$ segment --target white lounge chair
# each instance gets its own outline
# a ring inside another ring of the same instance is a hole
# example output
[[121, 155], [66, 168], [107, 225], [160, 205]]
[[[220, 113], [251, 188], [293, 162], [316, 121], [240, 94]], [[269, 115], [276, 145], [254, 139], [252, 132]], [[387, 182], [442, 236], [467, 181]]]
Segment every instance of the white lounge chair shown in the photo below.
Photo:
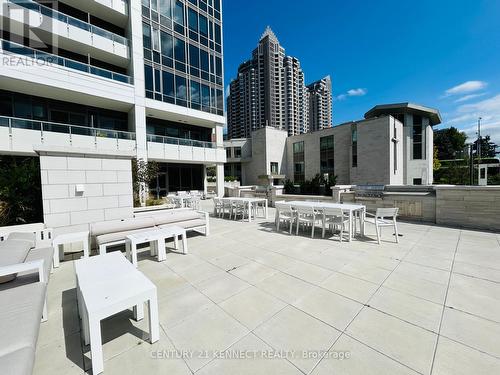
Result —
[[373, 224], [375, 226], [377, 235], [377, 241], [380, 245], [381, 232], [381, 228], [390, 226], [394, 228], [395, 235], [396, 239], [396, 243], [399, 243], [399, 236], [396, 219], [398, 211], [398, 208], [377, 208], [376, 213], [374, 214], [366, 213], [365, 223]]

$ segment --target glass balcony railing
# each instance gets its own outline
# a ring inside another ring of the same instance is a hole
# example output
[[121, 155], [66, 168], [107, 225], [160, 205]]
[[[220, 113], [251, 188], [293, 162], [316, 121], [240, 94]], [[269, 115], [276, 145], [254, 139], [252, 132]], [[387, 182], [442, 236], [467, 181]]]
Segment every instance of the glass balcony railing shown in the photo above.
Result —
[[40, 51], [6, 40], [1, 40], [1, 46], [3, 51], [28, 57], [38, 62], [39, 65], [49, 65], [54, 64], [99, 76], [105, 78], [124, 83], [133, 84], [133, 79], [132, 77], [101, 68], [90, 65], [66, 58]]
[[205, 148], [209, 148], [211, 149], [216, 148], [216, 143], [212, 142], [208, 142], [196, 140], [181, 138], [172, 137], [149, 134], [147, 136], [147, 141], [150, 142], [167, 144], [176, 145], [196, 147]]
[[135, 133], [131, 132], [112, 130], [108, 129], [94, 128], [82, 126], [34, 120], [12, 117], [0, 116], [0, 127], [7, 127], [11, 129], [23, 129], [39, 131], [43, 134], [43, 132], [51, 132], [62, 133], [70, 135], [82, 135], [86, 136], [107, 138], [136, 141]]
[[25, 8], [31, 10], [36, 11], [42, 15], [52, 18], [67, 24], [81, 29], [108, 39], [125, 46], [129, 45], [128, 39], [124, 37], [76, 18], [62, 13], [30, 0], [8, 0], [8, 2]]

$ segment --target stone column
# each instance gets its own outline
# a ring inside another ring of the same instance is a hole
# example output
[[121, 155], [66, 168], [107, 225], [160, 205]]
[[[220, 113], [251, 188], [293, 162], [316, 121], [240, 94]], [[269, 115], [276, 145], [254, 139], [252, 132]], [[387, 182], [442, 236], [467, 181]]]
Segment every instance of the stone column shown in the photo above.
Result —
[[224, 195], [224, 164], [222, 163], [217, 163], [216, 166], [216, 193], [218, 197], [223, 197]]

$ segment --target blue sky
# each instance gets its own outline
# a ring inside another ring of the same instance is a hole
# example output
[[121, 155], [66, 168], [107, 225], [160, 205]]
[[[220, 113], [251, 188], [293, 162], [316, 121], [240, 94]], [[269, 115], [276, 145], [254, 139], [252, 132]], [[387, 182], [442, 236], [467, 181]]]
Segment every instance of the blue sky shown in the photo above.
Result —
[[299, 58], [308, 83], [331, 74], [334, 98], [333, 113], [333, 124], [359, 119], [375, 104], [409, 101], [440, 109], [443, 119], [441, 127], [456, 126], [474, 137], [478, 115], [483, 117], [482, 135], [489, 134], [500, 145], [500, 0], [360, 0], [356, 1], [334, 0], [257, 0], [253, 1], [223, 0], [225, 79], [226, 87], [236, 74], [239, 63], [249, 58], [266, 26], [270, 25], [288, 55]]

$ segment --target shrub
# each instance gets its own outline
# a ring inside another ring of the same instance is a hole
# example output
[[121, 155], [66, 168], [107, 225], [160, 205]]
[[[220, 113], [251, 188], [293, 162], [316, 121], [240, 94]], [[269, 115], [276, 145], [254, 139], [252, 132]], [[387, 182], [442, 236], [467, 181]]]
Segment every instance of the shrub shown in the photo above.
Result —
[[23, 224], [43, 221], [43, 214], [41, 186], [39, 158], [33, 157], [0, 156], [0, 226]]

